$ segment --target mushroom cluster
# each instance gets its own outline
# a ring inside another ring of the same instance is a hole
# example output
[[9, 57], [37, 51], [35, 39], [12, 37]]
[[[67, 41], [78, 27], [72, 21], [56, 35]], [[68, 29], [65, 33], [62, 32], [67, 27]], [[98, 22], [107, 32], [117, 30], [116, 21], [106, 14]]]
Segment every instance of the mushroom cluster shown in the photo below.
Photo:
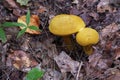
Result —
[[93, 51], [92, 45], [96, 44], [97, 42], [98, 44], [99, 39], [99, 35], [97, 31], [95, 29], [84, 27], [86, 26], [83, 20], [79, 16], [66, 14], [61, 14], [59, 15], [58, 15], [51, 19], [49, 26], [49, 28], [50, 32], [54, 34], [55, 35], [63, 36], [67, 36], [72, 34], [77, 33], [76, 36], [76, 40], [78, 43], [79, 44], [82, 46], [83, 46], [83, 48], [86, 54], [90, 55]]

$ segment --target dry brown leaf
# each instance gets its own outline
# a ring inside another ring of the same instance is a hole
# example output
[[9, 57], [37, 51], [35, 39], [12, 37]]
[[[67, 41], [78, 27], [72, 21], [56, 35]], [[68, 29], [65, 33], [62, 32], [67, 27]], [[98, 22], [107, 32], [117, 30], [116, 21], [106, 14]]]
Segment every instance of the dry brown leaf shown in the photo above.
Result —
[[[37, 15], [33, 15], [30, 17], [30, 21], [29, 26], [34, 26], [39, 27], [40, 23], [39, 18]], [[25, 15], [20, 17], [19, 16], [18, 21], [20, 23], [22, 23], [26, 25], [26, 16]], [[26, 32], [32, 34], [40, 34], [40, 31], [32, 30], [28, 28], [27, 28]], [[25, 27], [20, 27], [22, 29]]]
[[46, 11], [47, 11], [46, 7], [41, 6], [40, 5], [38, 10], [37, 10], [40, 14]]
[[102, 55], [98, 53], [93, 53], [95, 54], [90, 55], [88, 59], [89, 59], [89, 62], [92, 67], [96, 67], [96, 66], [101, 58], [102, 58]]
[[4, 5], [9, 9], [10, 9], [13, 8], [11, 9], [18, 8], [18, 6], [15, 1], [16, 0], [4, 0]]
[[119, 7], [120, 5], [120, 0], [109, 0], [110, 2], [110, 4], [112, 4], [117, 7]]
[[52, 43], [53, 41], [53, 39], [49, 38], [50, 39], [43, 40], [43, 42], [38, 41], [34, 40], [36, 41], [30, 41], [30, 43], [29, 43], [34, 51], [36, 52], [33, 52], [37, 54], [33, 55], [37, 58], [41, 59], [42, 61], [42, 66], [51, 66], [49, 67], [53, 66], [54, 68], [54, 63], [55, 63], [53, 59], [54, 57], [58, 55], [57, 48], [56, 50], [56, 45]]
[[100, 76], [102, 71], [97, 69], [97, 68], [92, 67], [89, 63], [85, 63], [84, 69], [85, 67], [85, 73], [86, 73], [84, 78], [86, 78], [82, 80], [94, 80], [94, 78], [99, 78], [99, 76]]
[[29, 48], [30, 38], [25, 38], [25, 40], [21, 46], [21, 49], [25, 51], [27, 51]]
[[113, 8], [108, 4], [110, 4], [109, 0], [100, 0], [99, 4], [97, 6], [97, 12], [102, 13], [107, 12], [105, 11], [113, 12]]
[[97, 0], [83, 0], [84, 4], [85, 2], [88, 7], [90, 6], [92, 6], [97, 2], [99, 1]]
[[[110, 68], [107, 71], [105, 71], [105, 75], [108, 75], [108, 76], [106, 80], [120, 80], [120, 70], [115, 68]], [[109, 75], [108, 74], [109, 74]]]
[[[14, 67], [22, 71], [26, 71], [32, 69], [29, 67], [33, 67], [39, 64], [33, 59], [29, 57], [31, 56], [29, 55], [23, 51], [19, 50], [14, 51], [13, 53], [9, 54], [8, 58], [7, 59], [7, 65], [9, 66], [13, 65]], [[12, 65], [10, 65], [10, 64], [11, 64]]]
[[56, 71], [57, 70], [48, 69], [47, 70], [43, 77], [44, 80], [61, 80], [61, 76], [62, 77], [60, 72]]
[[108, 67], [108, 61], [110, 60], [104, 59], [100, 59], [97, 65], [100, 69], [107, 69]]
[[119, 47], [115, 49], [115, 59], [116, 59], [120, 58], [120, 47]]
[[79, 64], [81, 64], [77, 61], [72, 60], [71, 57], [69, 57], [63, 50], [59, 55], [54, 58], [54, 59], [59, 67], [62, 73], [71, 72], [74, 77], [76, 77], [76, 76], [78, 72]]
[[106, 41], [105, 50], [108, 54], [111, 50], [112, 48], [112, 41], [108, 41], [107, 43]]
[[112, 34], [118, 30], [119, 30], [119, 26], [115, 23], [113, 23], [109, 25], [104, 28], [101, 32], [102, 39], [104, 37], [110, 36], [108, 35]]
[[94, 20], [97, 20], [95, 21], [99, 20], [99, 16], [98, 13], [94, 12], [92, 12], [88, 14], [90, 15], [90, 16], [94, 18]]
[[112, 61], [113, 60], [107, 59], [103, 59], [103, 55], [102, 55], [98, 53], [95, 53], [90, 56], [89, 57], [89, 63], [92, 67], [97, 68], [99, 68], [100, 70], [103, 69], [107, 69], [110, 65], [111, 67]]

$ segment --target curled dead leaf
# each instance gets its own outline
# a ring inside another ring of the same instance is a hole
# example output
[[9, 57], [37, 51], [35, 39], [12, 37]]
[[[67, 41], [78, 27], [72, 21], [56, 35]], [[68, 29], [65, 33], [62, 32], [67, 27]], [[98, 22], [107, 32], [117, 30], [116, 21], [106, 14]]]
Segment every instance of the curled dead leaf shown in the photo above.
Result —
[[78, 72], [78, 70], [80, 63], [77, 61], [72, 60], [71, 57], [70, 57], [63, 51], [59, 54], [61, 55], [56, 56], [54, 59], [59, 67], [62, 73], [71, 72], [74, 77], [76, 77], [76, 76]]
[[29, 67], [33, 67], [39, 64], [33, 59], [29, 57], [31, 56], [27, 54], [23, 51], [19, 50], [16, 51], [14, 51], [11, 55], [10, 53], [7, 59], [7, 61], [10, 65], [10, 63], [16, 68], [19, 70], [23, 71], [27, 72], [25, 71], [32, 69]]
[[[30, 21], [29, 26], [34, 26], [39, 27], [40, 23], [39, 18], [37, 15], [33, 15], [30, 17]], [[19, 16], [18, 21], [20, 23], [22, 23], [26, 25], [26, 16], [24, 15], [20, 17]], [[40, 31], [32, 30], [28, 28], [27, 28], [26, 32], [30, 34], [40, 34]], [[23, 29], [23, 27], [21, 27], [19, 28]]]

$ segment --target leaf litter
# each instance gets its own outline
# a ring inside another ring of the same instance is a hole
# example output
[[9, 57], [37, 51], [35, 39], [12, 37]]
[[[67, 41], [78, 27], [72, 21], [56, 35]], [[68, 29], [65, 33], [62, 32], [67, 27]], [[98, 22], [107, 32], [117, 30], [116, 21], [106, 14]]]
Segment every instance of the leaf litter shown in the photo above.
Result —
[[[31, 10], [31, 14], [39, 15], [40, 19], [40, 27], [43, 31], [40, 35], [36, 36], [37, 35], [32, 35], [26, 34], [19, 39], [17, 40], [14, 38], [16, 33], [14, 32], [19, 29], [15, 28], [14, 30], [9, 31], [9, 29], [4, 29], [7, 31], [8, 41], [4, 44], [1, 43], [0, 47], [1, 53], [0, 51], [1, 61], [2, 59], [0, 69], [3, 74], [0, 77], [1, 80], [5, 80], [7, 78], [13, 80], [23, 80], [23, 77], [27, 74], [25, 73], [34, 67], [38, 67], [46, 72], [45, 73], [45, 74], [41, 80], [119, 80], [120, 78], [120, 36], [119, 11], [120, 13], [119, 1], [115, 0], [114, 2], [107, 0], [82, 0], [84, 1], [76, 0], [54, 0], [56, 1], [48, 0], [42, 0], [44, 1], [36, 0], [30, 0], [27, 6], [23, 6], [19, 5], [16, 1], [12, 0], [5, 0], [3, 6], [0, 0], [0, 12], [1, 10], [0, 17], [4, 18], [0, 20], [1, 23], [7, 20], [8, 21], [16, 21], [18, 17], [26, 13], [28, 8]], [[53, 35], [48, 31], [48, 27], [50, 19], [54, 16], [58, 14], [64, 14], [62, 13], [74, 14], [82, 17], [87, 25], [91, 27], [96, 29], [99, 32], [100, 36], [100, 40], [98, 44], [94, 46], [94, 50], [95, 49], [93, 54], [89, 56], [85, 55], [83, 51], [81, 50], [81, 46], [75, 43], [75, 50], [71, 51], [66, 50], [66, 48], [62, 46], [63, 42], [62, 42], [61, 38]], [[7, 68], [3, 68], [1, 67], [6, 66]], [[3, 73], [6, 71], [6, 74]], [[8, 75], [5, 77], [3, 76]]]

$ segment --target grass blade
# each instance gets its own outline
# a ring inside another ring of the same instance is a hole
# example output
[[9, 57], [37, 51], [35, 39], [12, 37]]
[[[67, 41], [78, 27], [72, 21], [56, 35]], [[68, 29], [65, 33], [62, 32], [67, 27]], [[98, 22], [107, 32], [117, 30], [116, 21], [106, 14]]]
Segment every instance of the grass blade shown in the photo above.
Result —
[[1, 39], [3, 43], [7, 41], [5, 33], [3, 29], [4, 28], [0, 28], [0, 39]]
[[28, 10], [26, 17], [26, 22], [28, 26], [30, 22], [30, 10]]
[[19, 27], [17, 26], [26, 27], [26, 25], [22, 23], [12, 22], [6, 22], [1, 25], [4, 27], [17, 27], [15, 26]]
[[25, 28], [20, 31], [19, 32], [17, 36], [17, 38], [18, 38], [24, 34], [27, 28]]

